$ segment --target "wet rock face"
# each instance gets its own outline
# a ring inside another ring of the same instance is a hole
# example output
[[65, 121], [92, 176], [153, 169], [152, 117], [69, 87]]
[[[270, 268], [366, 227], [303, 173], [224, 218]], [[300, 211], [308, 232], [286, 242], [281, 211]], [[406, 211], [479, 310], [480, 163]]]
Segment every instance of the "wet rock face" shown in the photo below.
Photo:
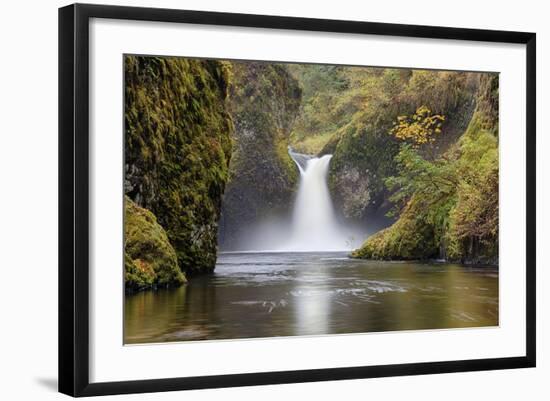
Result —
[[341, 170], [335, 178], [338, 183], [340, 188], [339, 197], [342, 201], [342, 212], [346, 218], [362, 218], [365, 208], [370, 202], [371, 194], [369, 190], [370, 186], [369, 185], [368, 170], [365, 170], [362, 174], [357, 166], [351, 166]]
[[386, 125], [377, 126], [371, 123], [366, 115], [365, 118], [352, 123], [333, 149], [333, 157], [329, 172], [329, 183], [335, 207], [341, 214], [344, 219], [351, 221], [359, 221], [368, 226], [370, 230], [376, 231], [392, 223], [385, 215], [392, 206], [388, 201], [389, 194], [385, 185], [385, 178], [393, 174], [395, 166], [393, 159], [398, 150], [398, 144], [385, 132]]
[[254, 225], [266, 216], [275, 215], [289, 210], [292, 202], [298, 177], [297, 168], [288, 154], [288, 138], [299, 109], [301, 92], [297, 82], [282, 65], [248, 62], [246, 63], [233, 63], [233, 76], [229, 99], [231, 112], [235, 125], [235, 146], [230, 165], [230, 178], [224, 196], [219, 233], [220, 248], [224, 250], [233, 250], [239, 247], [239, 239]]
[[126, 195], [137, 204], [151, 211], [167, 234], [170, 243], [176, 251], [178, 267], [188, 274], [211, 272], [216, 265], [217, 232], [222, 196], [228, 176], [232, 145], [233, 124], [227, 108], [228, 74], [229, 66], [222, 62], [210, 60], [192, 60], [181, 58], [170, 58], [127, 56], [125, 60], [125, 179], [124, 186]]

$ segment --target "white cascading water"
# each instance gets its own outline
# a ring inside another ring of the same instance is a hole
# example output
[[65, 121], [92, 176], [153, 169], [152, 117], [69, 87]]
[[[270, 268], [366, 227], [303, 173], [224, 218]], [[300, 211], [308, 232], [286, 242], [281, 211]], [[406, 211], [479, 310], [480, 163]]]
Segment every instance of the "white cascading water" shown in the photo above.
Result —
[[289, 151], [290, 155], [300, 170], [300, 181], [292, 218], [290, 238], [285, 249], [299, 251], [331, 251], [350, 250], [350, 245], [336, 219], [330, 194], [327, 184], [327, 178], [329, 165], [332, 155], [327, 155], [317, 158]]

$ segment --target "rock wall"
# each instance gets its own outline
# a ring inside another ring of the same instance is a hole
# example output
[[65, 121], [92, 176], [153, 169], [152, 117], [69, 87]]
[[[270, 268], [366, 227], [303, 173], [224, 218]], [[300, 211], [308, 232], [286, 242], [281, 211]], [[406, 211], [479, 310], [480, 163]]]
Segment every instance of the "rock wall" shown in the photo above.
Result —
[[168, 58], [133, 56], [126, 56], [124, 61], [125, 75], [125, 194], [137, 204], [147, 209], [155, 215], [160, 225], [166, 230], [167, 236], [176, 253], [179, 268], [188, 275], [213, 271], [216, 259], [217, 235], [222, 196], [229, 173], [229, 163], [232, 151], [232, 139], [233, 125], [226, 103], [229, 81], [229, 67], [226, 63], [212, 60], [196, 60], [172, 57]]
[[230, 177], [224, 197], [222, 215], [220, 226], [220, 248], [226, 250], [237, 250], [241, 245], [239, 240], [256, 224], [263, 218], [290, 210], [298, 177], [297, 168], [288, 154], [288, 138], [300, 105], [301, 91], [296, 80], [289, 74], [285, 66], [271, 63], [248, 62], [244, 63], [234, 62], [232, 82], [229, 99], [231, 113], [235, 122], [235, 146], [230, 165]]

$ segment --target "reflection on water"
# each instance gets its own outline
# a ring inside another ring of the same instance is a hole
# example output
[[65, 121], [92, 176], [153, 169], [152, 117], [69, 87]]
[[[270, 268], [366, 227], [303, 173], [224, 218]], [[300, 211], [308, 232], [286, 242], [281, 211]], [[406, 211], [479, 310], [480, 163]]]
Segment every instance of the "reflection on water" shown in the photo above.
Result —
[[234, 253], [220, 255], [214, 275], [193, 278], [188, 285], [172, 290], [149, 291], [125, 296], [125, 343], [138, 343], [214, 339], [224, 339], [349, 333], [402, 330], [498, 326], [498, 268], [472, 268], [449, 264], [433, 264], [369, 261], [349, 259], [342, 253]]

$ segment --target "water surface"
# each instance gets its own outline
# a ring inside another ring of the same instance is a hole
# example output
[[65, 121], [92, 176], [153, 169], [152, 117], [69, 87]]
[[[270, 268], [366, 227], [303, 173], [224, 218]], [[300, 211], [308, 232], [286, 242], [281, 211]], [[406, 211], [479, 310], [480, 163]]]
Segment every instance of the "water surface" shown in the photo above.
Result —
[[388, 262], [356, 260], [347, 258], [345, 253], [228, 253], [219, 255], [214, 275], [192, 278], [189, 284], [176, 289], [143, 292], [125, 297], [125, 343], [141, 343], [174, 341], [352, 333], [403, 330], [498, 326], [498, 268], [474, 268], [451, 264]]

